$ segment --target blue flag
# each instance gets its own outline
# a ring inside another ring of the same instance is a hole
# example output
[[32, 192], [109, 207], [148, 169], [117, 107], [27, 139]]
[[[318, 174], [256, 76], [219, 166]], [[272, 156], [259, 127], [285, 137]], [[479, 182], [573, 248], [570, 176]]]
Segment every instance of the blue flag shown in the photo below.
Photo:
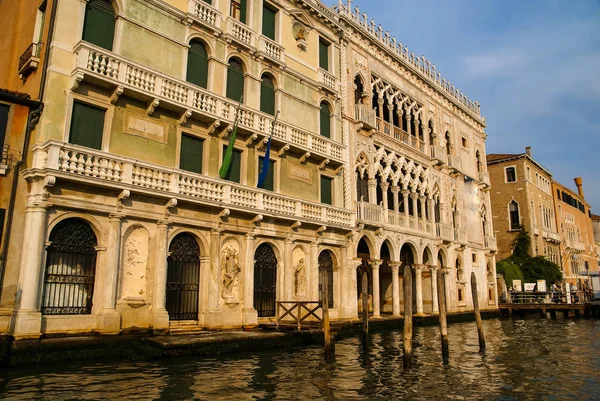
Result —
[[266, 147], [265, 155], [259, 173], [257, 187], [259, 188], [263, 188], [265, 180], [267, 176], [269, 168], [270, 154], [271, 145], [274, 128], [278, 117], [279, 111], [277, 111], [276, 115], [271, 127], [271, 131]]

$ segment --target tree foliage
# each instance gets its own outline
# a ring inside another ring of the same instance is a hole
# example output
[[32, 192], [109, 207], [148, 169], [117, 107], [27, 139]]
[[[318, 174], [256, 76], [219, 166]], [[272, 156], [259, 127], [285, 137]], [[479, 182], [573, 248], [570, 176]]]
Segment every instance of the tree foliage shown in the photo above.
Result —
[[526, 259], [531, 257], [530, 255], [531, 243], [531, 239], [524, 225], [521, 225], [520, 231], [515, 240], [513, 244], [513, 250], [512, 259], [517, 261]]
[[508, 258], [497, 263], [496, 268], [497, 273], [502, 275], [508, 287], [512, 287], [513, 280], [519, 280], [523, 281], [524, 277], [518, 265], [512, 262]]
[[546, 259], [542, 256], [536, 256], [523, 260], [520, 269], [526, 282], [535, 282], [538, 280], [546, 280], [547, 285], [562, 281], [562, 274], [558, 265]]

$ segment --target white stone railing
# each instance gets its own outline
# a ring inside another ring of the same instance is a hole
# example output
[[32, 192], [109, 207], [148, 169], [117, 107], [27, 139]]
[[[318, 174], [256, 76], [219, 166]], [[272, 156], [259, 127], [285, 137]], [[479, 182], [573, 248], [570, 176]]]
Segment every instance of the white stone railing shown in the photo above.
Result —
[[270, 39], [266, 37], [261, 35], [258, 41], [258, 51], [266, 57], [281, 64], [284, 63], [284, 48], [275, 42]]
[[437, 237], [441, 238], [450, 242], [453, 238], [451, 225], [446, 223], [436, 223], [436, 233]]
[[411, 135], [399, 128], [388, 122], [383, 121], [382, 119], [377, 117], [376, 120], [376, 127], [378, 132], [386, 136], [391, 137], [398, 141], [403, 143], [408, 146], [422, 153], [425, 153], [425, 143], [417, 138]]
[[209, 203], [253, 213], [263, 213], [283, 217], [287, 216], [303, 220], [347, 227], [354, 226], [354, 212], [344, 209], [303, 200], [202, 175], [148, 163], [133, 159], [119, 156], [76, 145], [53, 141], [34, 147], [34, 153], [32, 170], [48, 172], [69, 179], [86, 182], [87, 184], [116, 185], [120, 188], [127, 188], [153, 191], [175, 197], [184, 195], [189, 200], [196, 200], [202, 203]]
[[567, 248], [570, 248], [580, 252], [585, 252], [585, 244], [579, 241], [575, 241], [568, 239], [566, 239], [565, 244]]
[[466, 229], [462, 228], [455, 228], [454, 231], [454, 239], [457, 243], [458, 242], [465, 244], [467, 241], [467, 234]]
[[[203, 114], [216, 120], [220, 120], [232, 124], [235, 118], [236, 102], [214, 94], [204, 89], [142, 66], [115, 54], [85, 42], [81, 42], [76, 46], [77, 60], [76, 73], [81, 72], [108, 81], [116, 85], [143, 93], [162, 102], [170, 103], [185, 109]], [[343, 163], [343, 153], [345, 146], [319, 135], [310, 133], [299, 128], [279, 121], [275, 127], [274, 134], [275, 138], [285, 143], [299, 148], [310, 153]], [[239, 118], [239, 126], [268, 137], [274, 117], [270, 115], [242, 106]]]
[[374, 128], [376, 127], [376, 116], [375, 111], [371, 109], [368, 105], [360, 104], [355, 104], [355, 120], [364, 124], [369, 127]]
[[385, 33], [381, 25], [377, 26], [374, 20], [369, 20], [366, 12], [361, 13], [358, 7], [352, 8], [352, 0], [347, 0], [346, 5], [342, 0], [338, 0], [338, 4], [335, 8], [339, 16], [346, 19], [370, 38], [384, 47], [402, 63], [413, 70], [436, 88], [446, 95], [460, 107], [478, 120], [485, 121], [481, 116], [480, 107], [479, 103], [468, 98], [438, 72], [435, 65], [423, 56], [416, 56], [405, 46], [394, 37], [391, 37], [387, 30]]
[[369, 202], [361, 201], [357, 201], [357, 219], [382, 224], [384, 223], [383, 215], [383, 208], [379, 205], [373, 204]]
[[214, 28], [220, 29], [221, 21], [221, 13], [206, 2], [202, 0], [189, 0], [189, 11], [192, 16], [199, 21], [208, 25]]
[[246, 25], [235, 19], [228, 16], [226, 26], [226, 34], [233, 40], [250, 47], [256, 47], [255, 42], [255, 32]]
[[333, 75], [327, 71], [319, 67], [318, 72], [318, 82], [325, 87], [332, 90], [333, 91], [337, 91], [337, 78]]

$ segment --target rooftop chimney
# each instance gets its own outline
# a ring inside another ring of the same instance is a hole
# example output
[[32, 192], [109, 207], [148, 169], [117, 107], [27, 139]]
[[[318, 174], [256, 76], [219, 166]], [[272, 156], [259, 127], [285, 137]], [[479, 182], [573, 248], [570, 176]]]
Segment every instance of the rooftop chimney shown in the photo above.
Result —
[[526, 150], [526, 154], [530, 157], [531, 157], [531, 146], [528, 146], [524, 149]]
[[582, 179], [581, 177], [577, 177], [573, 179], [578, 189], [579, 197], [580, 195], [583, 199], [584, 198], [584, 194], [582, 186]]

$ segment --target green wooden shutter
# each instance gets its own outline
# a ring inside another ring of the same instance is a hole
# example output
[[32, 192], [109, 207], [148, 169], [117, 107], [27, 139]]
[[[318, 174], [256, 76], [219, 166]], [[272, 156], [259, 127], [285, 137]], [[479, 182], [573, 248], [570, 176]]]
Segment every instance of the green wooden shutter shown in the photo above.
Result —
[[203, 145], [204, 140], [184, 134], [182, 135], [180, 155], [180, 168], [187, 171], [198, 173], [202, 174], [202, 167]]
[[268, 77], [263, 75], [261, 86], [260, 111], [271, 115], [275, 115], [275, 91], [273, 81]]
[[241, 0], [240, 3], [240, 22], [246, 24], [247, 6], [247, 0]]
[[242, 66], [240, 62], [236, 60], [231, 60], [228, 69], [226, 96], [232, 100], [239, 101], [243, 93], [244, 79]]
[[6, 132], [8, 124], [8, 117], [10, 109], [9, 105], [0, 104], [0, 153], [2, 152], [6, 134]]
[[94, 106], [78, 102], [74, 102], [73, 106], [69, 142], [72, 143], [100, 150], [101, 149], [104, 126], [105, 110]]
[[[269, 165], [267, 174], [264, 182], [263, 189], [271, 191], [274, 191], [274, 178], [275, 162], [271, 160], [269, 160]], [[258, 167], [259, 174], [262, 167], [263, 166], [264, 158], [263, 156], [259, 156]]]
[[190, 48], [188, 52], [187, 73], [186, 80], [191, 83], [207, 89], [208, 67], [208, 55], [205, 46], [199, 41], [194, 40], [190, 42]]
[[329, 49], [329, 44], [326, 43], [321, 40], [319, 42], [319, 67], [323, 69], [328, 71], [329, 69], [329, 59], [328, 55]]
[[115, 27], [115, 12], [111, 4], [108, 0], [89, 0], [86, 6], [84, 25], [82, 39], [105, 49], [112, 51]]
[[262, 34], [267, 37], [274, 41], [275, 39], [275, 25], [276, 11], [267, 6], [263, 6]]
[[[241, 160], [242, 152], [238, 150], [234, 149], [232, 155], [231, 163], [225, 179], [233, 182], [240, 183], [241, 173]], [[223, 158], [226, 152], [227, 146], [224, 146], [223, 153]]]
[[328, 204], [332, 205], [332, 183], [333, 179], [325, 176], [321, 176], [321, 203]]
[[326, 102], [322, 102], [320, 109], [320, 135], [329, 138], [331, 137], [330, 120], [330, 112], [329, 107]]

